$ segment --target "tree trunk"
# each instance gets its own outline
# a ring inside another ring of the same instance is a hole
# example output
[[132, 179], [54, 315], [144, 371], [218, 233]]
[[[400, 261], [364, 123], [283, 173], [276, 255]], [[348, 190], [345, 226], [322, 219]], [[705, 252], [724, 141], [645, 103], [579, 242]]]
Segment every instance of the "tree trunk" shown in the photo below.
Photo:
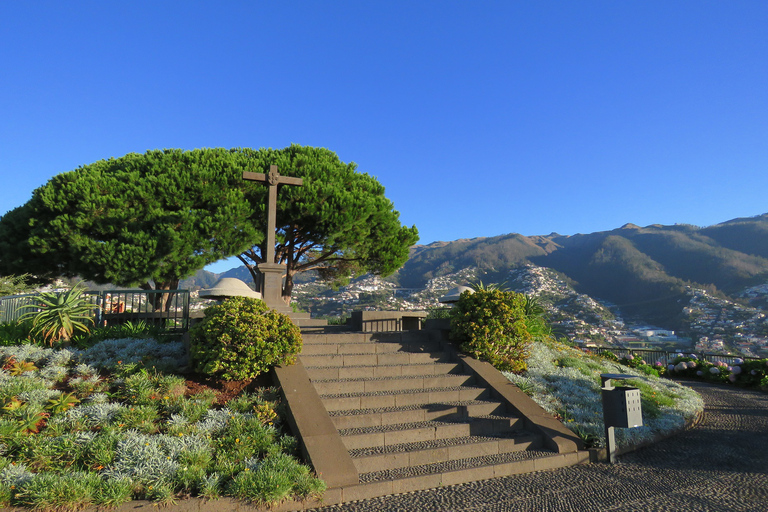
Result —
[[243, 254], [237, 256], [238, 258], [244, 265], [248, 270], [252, 277], [254, 285], [254, 289], [256, 292], [263, 293], [262, 288], [262, 281], [263, 277], [262, 274], [258, 269], [258, 263], [253, 264], [246, 260], [243, 252]]
[[[175, 291], [171, 291], [168, 293], [157, 294], [159, 298], [158, 301], [160, 307], [160, 311], [164, 312], [168, 311], [169, 308], [175, 295]], [[164, 290], [178, 290], [179, 279], [175, 279], [167, 282], [160, 283], [159, 289]]]
[[[175, 294], [175, 292], [170, 292], [166, 293], [148, 293], [148, 302], [156, 312], [166, 312], [168, 309]], [[151, 283], [145, 283], [139, 286], [145, 290], [174, 290], [178, 289], [179, 279], [171, 279], [173, 280], [163, 282], [155, 283], [154, 288]]]
[[285, 304], [290, 304], [291, 300], [292, 291], [294, 286], [293, 278], [293, 274], [290, 272], [286, 272], [285, 280], [282, 292], [282, 299], [287, 303]]

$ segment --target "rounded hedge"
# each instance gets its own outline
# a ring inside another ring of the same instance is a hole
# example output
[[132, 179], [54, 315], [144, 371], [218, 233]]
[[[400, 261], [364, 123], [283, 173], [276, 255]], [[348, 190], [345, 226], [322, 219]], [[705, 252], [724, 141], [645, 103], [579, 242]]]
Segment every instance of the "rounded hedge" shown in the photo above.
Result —
[[302, 347], [302, 341], [299, 328], [285, 315], [272, 310], [261, 300], [243, 297], [232, 297], [205, 310], [204, 319], [192, 328], [190, 339], [190, 353], [194, 369], [199, 372], [229, 380], [244, 380], [251, 379], [277, 365], [293, 364]]
[[487, 361], [500, 370], [519, 373], [527, 369], [526, 361], [529, 356], [532, 337], [527, 325], [525, 310], [526, 298], [522, 294], [494, 289], [481, 289], [471, 293], [467, 291], [463, 292], [451, 312], [451, 339], [462, 342], [460, 348], [466, 353], [482, 360]]

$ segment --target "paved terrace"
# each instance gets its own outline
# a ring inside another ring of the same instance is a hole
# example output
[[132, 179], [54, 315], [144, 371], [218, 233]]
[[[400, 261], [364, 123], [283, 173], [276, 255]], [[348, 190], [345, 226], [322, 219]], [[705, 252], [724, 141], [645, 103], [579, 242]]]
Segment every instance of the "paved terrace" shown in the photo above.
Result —
[[768, 512], [768, 394], [724, 386], [717, 386], [692, 381], [687, 384], [702, 394], [706, 403], [704, 420], [695, 428], [647, 448], [620, 457], [616, 466], [603, 463], [572, 466], [567, 468], [386, 497], [318, 509], [324, 512], [337, 511], [360, 512], [385, 511], [682, 511], [739, 511]]

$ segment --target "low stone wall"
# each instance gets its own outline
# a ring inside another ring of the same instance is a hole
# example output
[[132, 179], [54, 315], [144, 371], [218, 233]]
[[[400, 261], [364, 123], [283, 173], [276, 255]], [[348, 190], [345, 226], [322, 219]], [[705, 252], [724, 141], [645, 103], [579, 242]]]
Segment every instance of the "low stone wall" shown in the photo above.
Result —
[[353, 311], [351, 315], [350, 326], [352, 330], [363, 332], [383, 332], [416, 330], [421, 330], [423, 321], [428, 314], [424, 311]]

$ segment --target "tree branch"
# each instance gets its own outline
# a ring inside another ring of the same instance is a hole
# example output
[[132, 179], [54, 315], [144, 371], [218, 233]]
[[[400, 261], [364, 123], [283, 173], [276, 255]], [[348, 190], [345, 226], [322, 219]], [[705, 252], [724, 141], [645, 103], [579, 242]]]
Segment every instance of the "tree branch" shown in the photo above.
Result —
[[322, 267], [320, 263], [336, 262], [341, 261], [359, 261], [361, 258], [355, 258], [331, 257], [333, 253], [328, 253], [328, 254], [316, 259], [310, 261], [304, 264], [298, 266], [294, 268], [295, 272], [311, 270]]

